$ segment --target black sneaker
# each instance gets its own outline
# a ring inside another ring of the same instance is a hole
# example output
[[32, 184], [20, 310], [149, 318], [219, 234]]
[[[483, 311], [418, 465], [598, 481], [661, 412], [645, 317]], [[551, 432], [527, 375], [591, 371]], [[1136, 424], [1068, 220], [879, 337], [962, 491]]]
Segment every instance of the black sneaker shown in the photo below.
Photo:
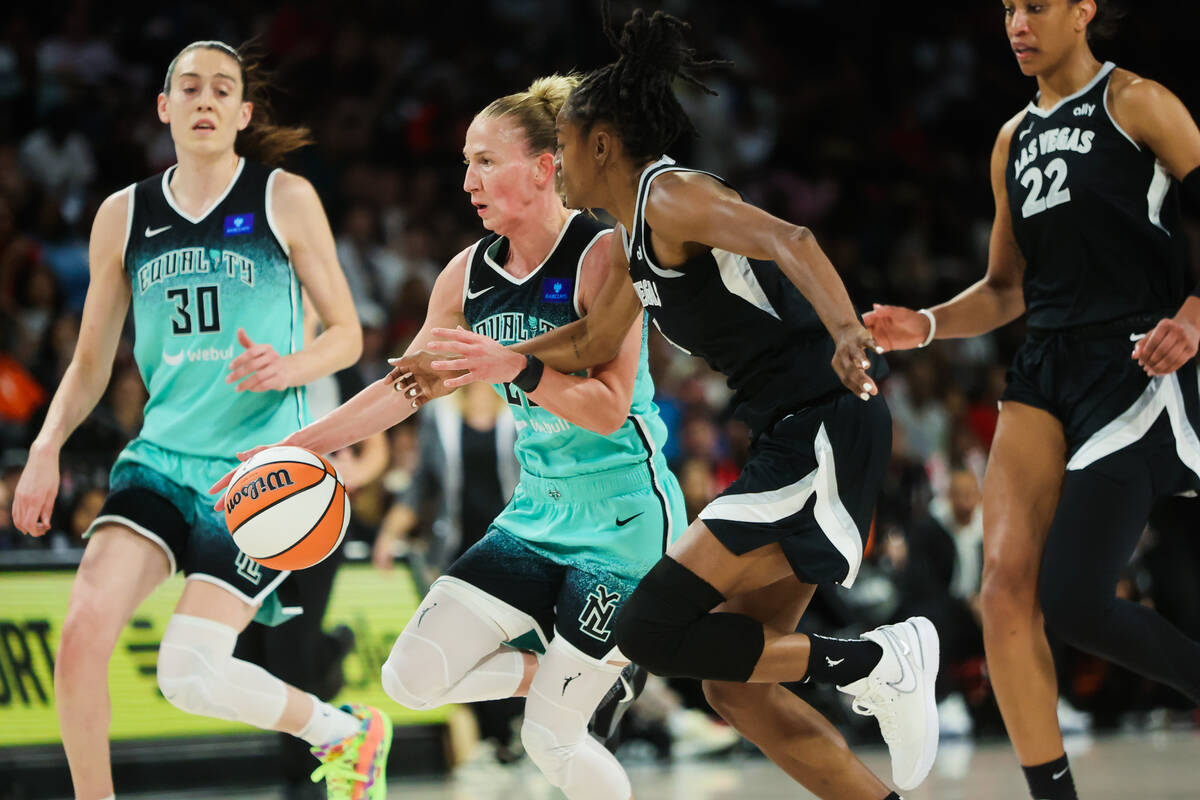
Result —
[[633, 702], [644, 690], [649, 674], [645, 669], [631, 662], [623, 668], [617, 680], [599, 703], [589, 723], [589, 731], [611, 749], [615, 744], [616, 735], [619, 729], [621, 719]]

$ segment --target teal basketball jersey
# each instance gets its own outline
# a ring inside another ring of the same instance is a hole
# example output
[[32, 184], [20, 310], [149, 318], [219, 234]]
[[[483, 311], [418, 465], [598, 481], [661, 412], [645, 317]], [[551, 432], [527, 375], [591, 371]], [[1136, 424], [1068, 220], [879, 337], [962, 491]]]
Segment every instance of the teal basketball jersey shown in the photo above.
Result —
[[[508, 239], [491, 233], [471, 248], [463, 291], [463, 313], [472, 330], [507, 345], [522, 341], [581, 318], [578, 295], [579, 271], [588, 252], [608, 229], [595, 220], [575, 212], [567, 221], [549, 255], [532, 273], [520, 279], [513, 276], [502, 268], [507, 256]], [[517, 424], [516, 454], [524, 472], [543, 478], [566, 478], [624, 468], [643, 463], [659, 454], [667, 434], [653, 400], [654, 386], [649, 373], [645, 331], [629, 417], [616, 432], [607, 436], [584, 429], [545, 410], [510, 383], [494, 386], [511, 408]]]
[[174, 167], [130, 187], [124, 265], [131, 284], [135, 336], [134, 355], [149, 394], [139, 439], [164, 449], [196, 457], [226, 459], [254, 445], [277, 442], [310, 421], [302, 387], [263, 392], [235, 392], [235, 385], [226, 383], [229, 363], [245, 350], [237, 341], [237, 330], [242, 327], [254, 342], [271, 344], [280, 355], [294, 353], [304, 345], [300, 287], [283, 240], [277, 235], [272, 216], [271, 191], [277, 170], [241, 158], [230, 187], [205, 215], [193, 218], [176, 206], [168, 185]]

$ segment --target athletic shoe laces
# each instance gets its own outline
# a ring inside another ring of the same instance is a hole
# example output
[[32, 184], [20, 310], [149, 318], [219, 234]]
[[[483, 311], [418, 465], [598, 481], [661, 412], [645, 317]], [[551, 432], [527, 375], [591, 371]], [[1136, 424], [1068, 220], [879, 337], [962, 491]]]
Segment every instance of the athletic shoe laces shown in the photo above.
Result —
[[344, 748], [331, 750], [322, 757], [322, 762], [311, 774], [311, 780], [315, 783], [325, 781], [329, 798], [352, 798], [354, 782], [367, 782], [370, 777], [357, 772], [352, 765], [357, 757], [357, 748]]
[[867, 691], [855, 698], [852, 704], [852, 710], [859, 715], [876, 717], [885, 742], [891, 743], [898, 733], [898, 724], [896, 714], [892, 705], [899, 695], [895, 688], [876, 678], [869, 678]]

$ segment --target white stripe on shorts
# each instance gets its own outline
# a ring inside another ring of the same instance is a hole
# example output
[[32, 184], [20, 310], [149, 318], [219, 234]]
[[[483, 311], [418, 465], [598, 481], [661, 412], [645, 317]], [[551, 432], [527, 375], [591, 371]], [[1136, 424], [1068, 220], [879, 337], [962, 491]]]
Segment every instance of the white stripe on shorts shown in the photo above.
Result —
[[1187, 416], [1180, 382], [1180, 372], [1192, 372], [1195, 380], [1200, 384], [1200, 367], [1192, 367], [1169, 375], [1152, 378], [1141, 396], [1125, 411], [1090, 437], [1076, 452], [1067, 465], [1067, 470], [1080, 470], [1142, 439], [1166, 409], [1180, 460], [1194, 473], [1200, 477], [1200, 439]]
[[863, 552], [862, 538], [851, 516], [845, 508], [838, 493], [833, 449], [823, 423], [813, 441], [817, 467], [802, 479], [790, 485], [769, 491], [719, 496], [700, 512], [699, 518], [766, 524], [773, 523], [798, 513], [816, 492], [814, 517], [825, 536], [844, 558], [848, 566], [847, 574], [841, 585], [848, 587], [853, 585], [861, 565]]

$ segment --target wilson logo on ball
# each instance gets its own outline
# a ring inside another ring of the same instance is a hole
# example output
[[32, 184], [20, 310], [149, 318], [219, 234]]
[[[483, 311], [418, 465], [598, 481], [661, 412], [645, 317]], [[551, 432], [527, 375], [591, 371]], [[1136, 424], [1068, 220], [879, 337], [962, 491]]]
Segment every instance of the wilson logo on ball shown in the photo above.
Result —
[[244, 463], [233, 476], [223, 502], [227, 527], [240, 550], [256, 562], [276, 570], [295, 570], [312, 566], [330, 555], [342, 541], [349, 519], [349, 500], [333, 466], [324, 458], [303, 448], [282, 446], [265, 449]]
[[233, 511], [245, 498], [256, 501], [262, 494], [282, 488], [293, 486], [294, 482], [287, 469], [279, 469], [259, 476], [252, 482], [243, 486], [237, 493], [228, 493], [225, 506], [227, 512]]

